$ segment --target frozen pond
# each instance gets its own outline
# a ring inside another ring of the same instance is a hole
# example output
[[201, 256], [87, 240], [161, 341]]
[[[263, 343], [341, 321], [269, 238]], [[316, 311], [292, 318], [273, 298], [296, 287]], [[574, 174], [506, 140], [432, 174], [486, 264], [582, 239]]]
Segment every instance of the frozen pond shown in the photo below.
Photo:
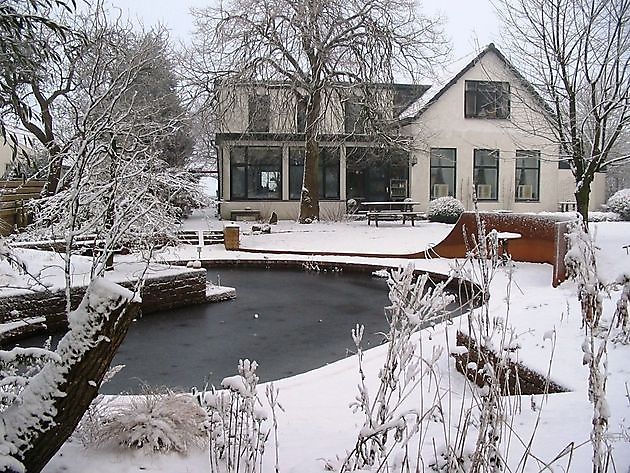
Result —
[[[221, 285], [236, 287], [236, 300], [194, 306], [147, 315], [133, 323], [113, 362], [127, 366], [100, 390], [105, 393], [140, 393], [143, 386], [189, 389], [193, 386], [202, 387], [206, 384], [218, 386], [224, 377], [236, 374], [239, 358], [248, 358], [259, 363], [258, 374], [262, 382], [279, 379], [308, 371], [351, 355], [356, 350], [350, 333], [357, 323], [365, 325], [363, 349], [383, 343], [387, 325], [383, 308], [389, 304], [386, 281], [363, 273], [310, 272], [286, 269], [217, 267], [208, 269], [208, 278], [216, 283], [219, 277]], [[41, 345], [44, 337], [35, 337], [22, 341], [21, 346]]]
[[218, 386], [224, 377], [235, 374], [239, 357], [253, 359], [259, 363], [258, 373], [262, 382], [281, 378], [308, 371], [347, 356], [354, 348], [350, 332], [357, 322], [366, 325], [364, 341], [367, 347], [382, 343], [386, 324], [383, 309], [388, 303], [386, 281], [365, 274], [347, 273], [321, 273], [279, 269], [209, 268], [208, 277], [216, 283], [219, 274], [221, 285], [237, 288], [237, 298], [230, 301], [196, 306], [149, 315], [134, 322], [113, 363], [125, 364], [126, 368], [102, 388], [103, 392], [137, 391], [142, 382], [155, 386], [181, 387], [202, 386], [207, 382]]

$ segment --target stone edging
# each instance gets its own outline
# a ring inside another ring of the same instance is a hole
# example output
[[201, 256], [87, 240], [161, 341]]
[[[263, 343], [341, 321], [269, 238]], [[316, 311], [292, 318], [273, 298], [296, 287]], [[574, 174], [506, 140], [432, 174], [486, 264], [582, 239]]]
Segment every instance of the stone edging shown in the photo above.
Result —
[[[61, 289], [56, 291], [40, 291], [13, 296], [0, 298], [0, 323], [10, 323], [11, 327], [0, 334], [0, 347], [4, 348], [16, 340], [37, 334], [62, 330], [67, 328], [65, 290]], [[148, 314], [159, 311], [177, 308], [206, 302], [206, 271], [197, 269], [164, 276], [148, 276], [140, 292], [142, 299], [142, 314]], [[76, 308], [83, 296], [86, 286], [72, 288], [71, 295], [72, 306]], [[118, 283], [129, 289], [133, 290], [136, 283], [134, 280]]]

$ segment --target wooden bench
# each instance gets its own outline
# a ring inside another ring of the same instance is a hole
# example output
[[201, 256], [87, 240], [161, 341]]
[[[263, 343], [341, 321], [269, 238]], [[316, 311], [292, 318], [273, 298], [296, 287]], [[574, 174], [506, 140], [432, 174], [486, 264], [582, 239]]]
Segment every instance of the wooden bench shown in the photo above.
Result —
[[378, 228], [378, 221], [390, 221], [401, 220], [404, 225], [407, 220], [411, 221], [412, 226], [415, 226], [415, 220], [426, 220], [426, 214], [422, 212], [408, 211], [381, 210], [383, 211], [369, 211], [367, 214], [368, 226], [373, 220]]
[[577, 203], [574, 201], [562, 201], [558, 203], [560, 213], [561, 212], [573, 212], [577, 210]]
[[231, 216], [230, 220], [235, 221], [256, 221], [260, 220], [260, 210], [254, 209], [242, 209], [240, 210], [231, 210]]
[[31, 221], [31, 215], [26, 205], [29, 200], [40, 198], [45, 181], [19, 181], [0, 181], [0, 235], [7, 235], [18, 229], [25, 228]]

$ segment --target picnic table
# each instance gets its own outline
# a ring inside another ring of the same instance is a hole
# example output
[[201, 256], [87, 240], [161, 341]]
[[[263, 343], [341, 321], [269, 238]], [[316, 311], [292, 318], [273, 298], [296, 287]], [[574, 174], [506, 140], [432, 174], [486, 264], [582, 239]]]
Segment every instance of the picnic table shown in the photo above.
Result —
[[378, 228], [378, 221], [393, 220], [401, 220], [404, 225], [408, 219], [414, 227], [415, 225], [415, 220], [426, 220], [426, 214], [422, 212], [418, 212], [413, 210], [414, 205], [420, 205], [420, 202], [410, 201], [378, 201], [374, 202], [363, 202], [362, 204], [367, 210], [367, 216], [368, 226], [373, 220]]
[[513, 232], [496, 232], [497, 240], [500, 246], [501, 250], [501, 259], [504, 266], [510, 257], [508, 249], [509, 241], [519, 239], [523, 236], [519, 233]]

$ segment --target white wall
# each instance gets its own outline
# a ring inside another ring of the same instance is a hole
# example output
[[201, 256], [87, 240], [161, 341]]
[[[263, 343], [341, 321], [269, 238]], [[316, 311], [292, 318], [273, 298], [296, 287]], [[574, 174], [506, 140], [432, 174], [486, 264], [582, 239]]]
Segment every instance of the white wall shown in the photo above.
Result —
[[[457, 148], [456, 181], [456, 197], [462, 201], [468, 210], [472, 208], [472, 185], [474, 149], [498, 149], [500, 154], [498, 200], [479, 202], [481, 210], [505, 209], [519, 212], [528, 211], [556, 210], [559, 201], [557, 160], [558, 148], [550, 138], [551, 134], [531, 95], [518, 85], [518, 81], [493, 52], [489, 51], [413, 123], [406, 129], [414, 138], [414, 153], [419, 163], [412, 167], [411, 184], [411, 197], [428, 205], [430, 176], [429, 155], [430, 148]], [[464, 118], [464, 93], [466, 80], [489, 80], [510, 82], [510, 120], [471, 118]], [[541, 150], [540, 183], [540, 197], [538, 202], [515, 202], [515, 160], [516, 150]]]
[[[248, 111], [249, 96], [255, 94], [270, 95], [269, 133], [296, 133], [296, 97], [292, 90], [283, 86], [272, 87], [256, 86], [238, 86], [233, 88], [226, 88], [221, 91], [218, 106], [218, 111], [219, 132], [226, 133], [243, 133], [247, 131], [249, 118]], [[325, 94], [322, 101], [322, 112], [324, 116], [320, 132], [326, 134], [343, 133], [344, 124], [343, 109], [339, 93]]]

